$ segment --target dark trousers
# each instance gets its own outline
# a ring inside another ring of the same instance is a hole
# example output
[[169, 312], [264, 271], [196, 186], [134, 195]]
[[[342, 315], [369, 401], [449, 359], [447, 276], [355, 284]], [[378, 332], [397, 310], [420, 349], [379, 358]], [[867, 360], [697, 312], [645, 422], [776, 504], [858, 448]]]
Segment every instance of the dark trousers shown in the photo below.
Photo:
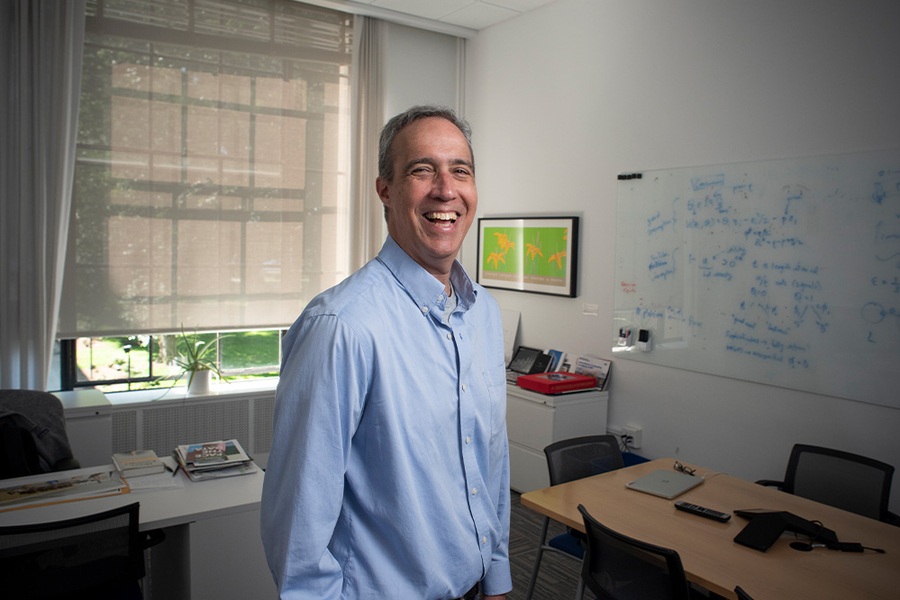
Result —
[[453, 600], [478, 600], [478, 590], [479, 586], [477, 582], [472, 588], [461, 597]]

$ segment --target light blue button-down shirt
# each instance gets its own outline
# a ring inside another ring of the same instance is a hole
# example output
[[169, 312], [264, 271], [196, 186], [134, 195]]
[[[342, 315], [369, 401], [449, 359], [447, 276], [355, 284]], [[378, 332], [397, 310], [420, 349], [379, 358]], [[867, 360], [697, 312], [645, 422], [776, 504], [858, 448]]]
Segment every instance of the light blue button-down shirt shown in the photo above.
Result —
[[343, 282], [314, 299], [286, 335], [280, 382], [276, 398], [273, 441], [268, 461], [262, 500], [262, 535], [268, 561], [283, 599], [381, 599], [441, 600], [460, 596], [481, 579], [486, 594], [503, 594], [512, 588], [508, 557], [509, 517], [509, 473], [505, 410], [505, 371], [499, 310], [493, 298], [455, 263], [450, 277], [459, 303], [448, 323], [442, 321], [447, 300], [443, 285], [414, 261], [389, 237], [378, 257]]

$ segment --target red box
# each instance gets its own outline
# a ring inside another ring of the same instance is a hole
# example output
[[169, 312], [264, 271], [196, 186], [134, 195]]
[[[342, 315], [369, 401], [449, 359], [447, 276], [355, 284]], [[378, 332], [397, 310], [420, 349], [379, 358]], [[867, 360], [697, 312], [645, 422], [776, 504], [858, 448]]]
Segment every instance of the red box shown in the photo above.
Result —
[[546, 394], [555, 394], [570, 391], [597, 387], [597, 381], [595, 377], [564, 372], [552, 372], [518, 376], [517, 385], [522, 388], [531, 390]]

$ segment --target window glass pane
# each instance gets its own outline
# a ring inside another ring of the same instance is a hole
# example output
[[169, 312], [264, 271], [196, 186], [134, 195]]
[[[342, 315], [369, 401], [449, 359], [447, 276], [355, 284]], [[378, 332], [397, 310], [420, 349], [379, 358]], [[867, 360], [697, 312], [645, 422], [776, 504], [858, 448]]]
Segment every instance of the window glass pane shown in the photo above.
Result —
[[80, 338], [76, 344], [76, 382], [103, 380], [111, 381], [138, 378], [150, 377], [150, 357], [149, 336], [128, 336], [130, 337]]
[[278, 374], [280, 360], [279, 349], [281, 338], [280, 331], [271, 330], [269, 331], [241, 332], [229, 335], [221, 340], [222, 371], [229, 377], [240, 377], [246, 375]]

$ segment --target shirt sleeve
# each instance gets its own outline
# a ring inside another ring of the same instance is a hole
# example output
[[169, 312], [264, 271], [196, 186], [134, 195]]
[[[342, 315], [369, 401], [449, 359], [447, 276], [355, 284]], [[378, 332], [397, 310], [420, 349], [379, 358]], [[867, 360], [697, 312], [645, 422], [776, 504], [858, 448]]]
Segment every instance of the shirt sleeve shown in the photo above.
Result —
[[499, 476], [501, 480], [497, 502], [498, 515], [503, 526], [503, 532], [499, 543], [492, 554], [491, 561], [482, 583], [484, 595], [498, 595], [506, 593], [512, 590], [511, 571], [508, 550], [510, 527], [510, 499], [509, 476], [508, 445], [504, 444], [505, 448], [503, 453], [505, 466]]
[[341, 597], [343, 578], [341, 566], [329, 550], [329, 543], [341, 513], [344, 481], [351, 441], [361, 415], [367, 377], [366, 360], [352, 332], [336, 316], [324, 315], [300, 320], [285, 338], [283, 364], [275, 402], [273, 440], [267, 466], [261, 504], [261, 532], [268, 562], [282, 599], [337, 599]]

